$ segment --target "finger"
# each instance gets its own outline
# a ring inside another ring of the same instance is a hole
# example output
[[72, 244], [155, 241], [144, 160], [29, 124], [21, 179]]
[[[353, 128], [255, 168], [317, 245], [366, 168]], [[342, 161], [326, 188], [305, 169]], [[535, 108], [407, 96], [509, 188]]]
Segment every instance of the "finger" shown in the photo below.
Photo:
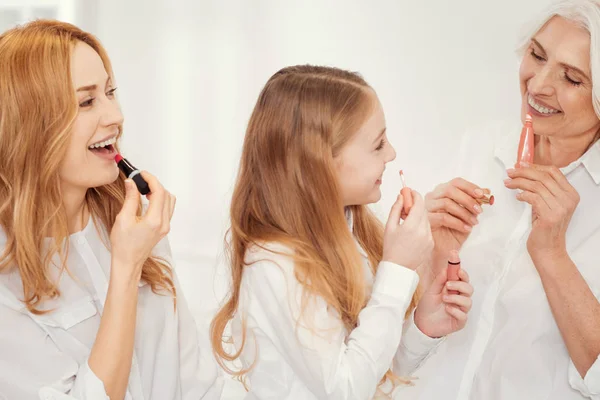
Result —
[[566, 193], [559, 189], [557, 183], [553, 183], [556, 189], [560, 190], [560, 196], [562, 200], [548, 190], [545, 184], [540, 181], [536, 181], [525, 178], [516, 178], [505, 181], [505, 186], [510, 189], [519, 189], [523, 191], [528, 191], [537, 194], [543, 199], [550, 209], [557, 209], [563, 202], [568, 201]]
[[475, 215], [462, 206], [458, 204], [453, 200], [449, 198], [442, 198], [440, 199], [435, 199], [430, 201], [427, 208], [428, 212], [447, 212], [452, 215], [460, 219], [465, 223], [471, 225], [476, 225], [478, 221]]
[[472, 227], [466, 224], [461, 220], [447, 213], [429, 213], [429, 220], [432, 228], [442, 227], [446, 227], [455, 230], [459, 232], [468, 233], [472, 231]]
[[[470, 212], [475, 215], [482, 213], [483, 211], [480, 205], [476, 199], [483, 196], [483, 189], [475, 189], [481, 191], [481, 196], [475, 196], [471, 190], [465, 191], [460, 187], [450, 184], [444, 188], [442, 194], [436, 197], [442, 198], [446, 197], [451, 199]], [[464, 180], [460, 179], [455, 181], [461, 183]]]
[[395, 229], [400, 222], [403, 206], [404, 201], [403, 200], [403, 196], [399, 195], [398, 196], [395, 202], [392, 206], [388, 218], [386, 225], [386, 230]]
[[554, 180], [563, 190], [567, 191], [574, 187], [569, 183], [566, 177], [560, 170], [560, 169], [555, 166], [551, 165], [525, 164], [524, 167], [519, 169], [531, 169], [542, 172], [546, 173], [551, 176]]
[[443, 297], [443, 301], [448, 305], [458, 306], [462, 312], [468, 313], [472, 306], [472, 301], [470, 297], [463, 296], [454, 294], [448, 294]]
[[458, 275], [461, 281], [469, 283], [470, 281], [470, 277], [466, 270], [460, 267]]
[[122, 213], [129, 216], [134, 217], [137, 215], [138, 208], [140, 200], [140, 194], [134, 182], [130, 179], [125, 179], [125, 187], [126, 191], [125, 194], [125, 198], [121, 212]]
[[141, 172], [143, 179], [148, 183], [151, 193], [147, 198], [149, 200], [149, 204], [147, 212], [144, 218], [148, 220], [154, 221], [154, 223], [162, 222], [162, 215], [164, 206], [166, 199], [166, 194], [164, 189], [156, 177], [145, 171]]
[[462, 295], [468, 297], [472, 296], [473, 292], [473, 287], [468, 282], [456, 281], [448, 281], [446, 284], [446, 288], [450, 291], [456, 291]]
[[[469, 196], [476, 198], [480, 198], [483, 197], [484, 191], [482, 188], [467, 180], [463, 178], [457, 177], [448, 182], [447, 185], [457, 188], [462, 191]], [[439, 193], [443, 194], [438, 197], [443, 197], [444, 188], [440, 184], [437, 188]]]
[[509, 178], [504, 181], [505, 186], [510, 189], [521, 188], [520, 185], [530, 185], [522, 189], [541, 193], [536, 188], [544, 188], [555, 197], [566, 196], [567, 194], [549, 173], [536, 170], [532, 168], [520, 168], [512, 172], [507, 171]]
[[516, 195], [517, 200], [526, 202], [532, 205], [533, 212], [539, 215], [547, 215], [545, 214], [551, 211], [548, 205], [538, 194], [532, 192], [526, 191], [521, 192]]
[[425, 209], [424, 201], [422, 197], [417, 191], [413, 190], [412, 192], [413, 198], [413, 205], [410, 210], [405, 220], [404, 225], [408, 229], [413, 229], [423, 223], [427, 216]]
[[458, 308], [458, 307], [451, 305], [446, 305], [445, 308], [447, 313], [461, 323], [466, 323], [467, 319], [467, 314], [463, 311]]

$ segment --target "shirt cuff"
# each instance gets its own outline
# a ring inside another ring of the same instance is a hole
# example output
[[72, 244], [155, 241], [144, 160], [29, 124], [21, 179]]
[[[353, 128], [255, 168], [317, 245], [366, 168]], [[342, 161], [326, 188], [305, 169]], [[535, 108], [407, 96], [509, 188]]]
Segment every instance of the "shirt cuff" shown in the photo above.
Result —
[[417, 287], [419, 280], [418, 274], [414, 271], [400, 265], [387, 261], [383, 261], [379, 264], [376, 275], [373, 292], [381, 293], [385, 295], [400, 299], [406, 298], [408, 293], [408, 298], [411, 298]]
[[569, 382], [572, 388], [580, 392], [582, 395], [592, 399], [600, 399], [600, 358], [599, 356], [587, 372], [583, 379], [571, 360], [569, 363], [569, 369], [568, 374]]

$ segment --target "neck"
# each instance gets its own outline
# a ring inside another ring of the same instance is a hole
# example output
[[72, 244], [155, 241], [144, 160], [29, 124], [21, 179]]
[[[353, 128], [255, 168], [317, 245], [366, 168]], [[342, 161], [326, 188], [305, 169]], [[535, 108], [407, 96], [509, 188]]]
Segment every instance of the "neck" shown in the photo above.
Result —
[[535, 163], [543, 165], [552, 165], [561, 168], [566, 166], [580, 158], [590, 147], [597, 139], [597, 129], [583, 134], [572, 137], [561, 137], [537, 136], [535, 148]]
[[81, 231], [85, 226], [89, 217], [89, 213], [85, 199], [87, 190], [85, 189], [63, 186], [62, 190], [63, 196], [63, 203], [67, 218], [67, 222], [69, 234], [72, 234]]

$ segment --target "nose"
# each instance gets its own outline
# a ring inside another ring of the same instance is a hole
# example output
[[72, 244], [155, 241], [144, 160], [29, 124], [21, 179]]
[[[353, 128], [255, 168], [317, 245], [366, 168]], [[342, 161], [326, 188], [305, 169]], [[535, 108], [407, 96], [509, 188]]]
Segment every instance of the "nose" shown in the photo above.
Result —
[[386, 163], [393, 161], [396, 157], [396, 152], [394, 148], [390, 142], [388, 154], [386, 154]]
[[551, 69], [547, 67], [539, 70], [531, 77], [527, 83], [527, 89], [530, 94], [534, 96], [539, 95], [547, 96], [551, 96], [554, 92], [553, 81], [551, 75]]
[[124, 120], [123, 114], [122, 114], [119, 103], [116, 99], [111, 99], [105, 98], [101, 105], [102, 109], [102, 116], [100, 121], [101, 125], [107, 127], [115, 125], [122, 125]]

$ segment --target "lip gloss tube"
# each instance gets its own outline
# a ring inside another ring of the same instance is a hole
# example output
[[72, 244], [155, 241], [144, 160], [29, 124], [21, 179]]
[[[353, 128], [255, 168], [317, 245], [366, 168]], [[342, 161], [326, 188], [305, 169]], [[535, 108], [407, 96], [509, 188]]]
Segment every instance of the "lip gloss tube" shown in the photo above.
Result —
[[520, 140], [515, 168], [520, 168], [522, 162], [532, 164], [534, 159], [534, 132], [532, 122], [532, 116], [529, 114], [526, 115], [525, 123], [522, 129]]
[[[461, 263], [458, 251], [454, 250], [450, 251], [450, 256], [448, 260], [447, 277], [448, 281], [460, 281], [458, 274], [461, 267]], [[459, 292], [455, 290], [448, 290], [448, 294], [458, 294]]]

